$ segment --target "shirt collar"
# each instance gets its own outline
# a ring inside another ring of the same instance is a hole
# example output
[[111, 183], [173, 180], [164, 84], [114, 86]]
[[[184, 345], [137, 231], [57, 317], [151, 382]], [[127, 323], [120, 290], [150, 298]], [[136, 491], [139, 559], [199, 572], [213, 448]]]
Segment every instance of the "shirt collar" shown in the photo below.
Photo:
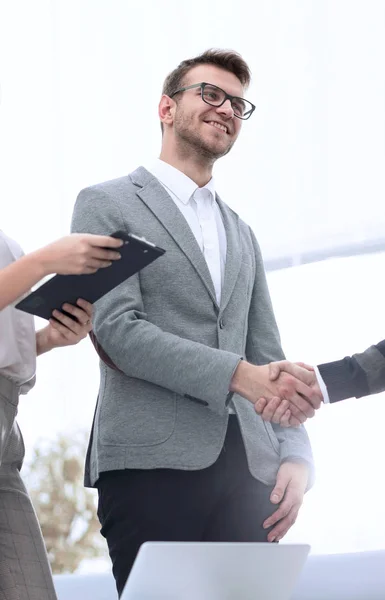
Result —
[[[186, 175], [171, 165], [159, 159], [156, 159], [147, 170], [153, 175], [180, 200], [186, 206], [196, 190], [199, 189], [195, 182]], [[201, 189], [207, 189], [210, 193], [212, 201], [215, 199], [215, 185], [214, 180], [212, 177], [209, 182]]]

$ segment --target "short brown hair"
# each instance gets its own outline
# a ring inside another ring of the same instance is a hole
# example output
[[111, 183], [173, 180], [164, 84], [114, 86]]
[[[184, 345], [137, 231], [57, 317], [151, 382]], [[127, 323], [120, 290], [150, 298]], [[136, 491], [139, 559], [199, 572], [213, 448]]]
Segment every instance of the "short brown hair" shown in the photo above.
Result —
[[234, 74], [245, 88], [250, 84], [251, 74], [249, 67], [242, 57], [236, 51], [216, 49], [209, 49], [196, 57], [182, 61], [167, 77], [164, 82], [162, 93], [170, 97], [181, 87], [183, 87], [183, 80], [187, 73], [193, 68], [199, 65], [213, 65], [230, 72]]

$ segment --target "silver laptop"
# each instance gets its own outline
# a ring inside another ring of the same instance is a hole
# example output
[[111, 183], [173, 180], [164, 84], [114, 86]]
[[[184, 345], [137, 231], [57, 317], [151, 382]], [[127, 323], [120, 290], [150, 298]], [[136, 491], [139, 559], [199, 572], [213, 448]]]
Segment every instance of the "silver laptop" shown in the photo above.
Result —
[[147, 542], [141, 546], [120, 600], [289, 600], [310, 549], [309, 545], [276, 544], [272, 543], [172, 542]]

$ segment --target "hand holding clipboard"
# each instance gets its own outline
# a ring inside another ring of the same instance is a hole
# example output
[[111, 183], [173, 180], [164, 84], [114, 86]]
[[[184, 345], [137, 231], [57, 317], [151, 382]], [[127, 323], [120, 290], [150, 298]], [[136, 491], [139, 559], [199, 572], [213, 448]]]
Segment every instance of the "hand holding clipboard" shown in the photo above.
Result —
[[15, 306], [18, 309], [43, 318], [49, 320], [54, 309], [61, 310], [63, 303], [76, 304], [77, 299], [82, 298], [88, 302], [93, 303], [131, 276], [145, 267], [164, 254], [165, 250], [142, 238], [133, 234], [117, 231], [111, 237], [120, 238], [125, 243], [118, 250], [121, 255], [121, 259], [113, 262], [111, 266], [99, 270], [95, 273], [79, 275], [56, 275], [26, 297]]

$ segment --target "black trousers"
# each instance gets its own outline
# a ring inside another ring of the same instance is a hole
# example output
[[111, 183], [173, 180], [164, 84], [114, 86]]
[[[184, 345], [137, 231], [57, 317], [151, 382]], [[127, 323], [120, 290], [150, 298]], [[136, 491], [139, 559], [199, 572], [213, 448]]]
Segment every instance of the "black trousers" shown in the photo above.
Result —
[[248, 468], [244, 446], [236, 415], [230, 415], [228, 428], [223, 448], [216, 462], [205, 470], [187, 471], [170, 469], [109, 471], [101, 474], [97, 483], [99, 496], [98, 515], [102, 527], [101, 532], [107, 541], [119, 597], [122, 592], [139, 548], [145, 541], [216, 541], [239, 542], [266, 542], [269, 529], [263, 529], [262, 522], [278, 508], [269, 501], [273, 486], [267, 486], [252, 477]]

